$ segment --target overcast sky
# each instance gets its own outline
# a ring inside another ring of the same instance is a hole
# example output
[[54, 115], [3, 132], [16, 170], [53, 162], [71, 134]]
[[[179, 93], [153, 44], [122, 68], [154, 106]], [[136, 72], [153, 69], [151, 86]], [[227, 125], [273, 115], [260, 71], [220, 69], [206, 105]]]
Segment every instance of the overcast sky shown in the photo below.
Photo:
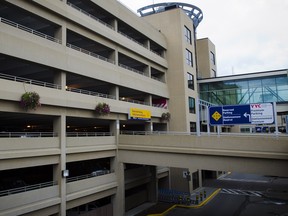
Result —
[[237, 74], [283, 69], [288, 69], [288, 0], [189, 0], [174, 1], [168, 0], [118, 0], [136, 13], [137, 9], [154, 3], [169, 2], [182, 2], [191, 4], [197, 6], [202, 10], [204, 17], [197, 29], [197, 38], [203, 38], [207, 37], [216, 45], [216, 56], [217, 60], [218, 76]]

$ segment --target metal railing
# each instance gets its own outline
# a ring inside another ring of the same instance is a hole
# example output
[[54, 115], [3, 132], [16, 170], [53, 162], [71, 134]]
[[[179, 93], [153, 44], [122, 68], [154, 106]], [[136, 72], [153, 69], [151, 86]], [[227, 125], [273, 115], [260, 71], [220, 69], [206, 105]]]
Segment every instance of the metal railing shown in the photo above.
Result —
[[73, 8], [84, 14], [93, 19], [109, 28], [114, 30], [114, 27], [110, 25], [96, 17], [91, 14], [90, 14], [87, 12], [78, 7], [67, 1], [67, 5], [68, 5]]
[[130, 40], [131, 40], [141, 46], [147, 49], [147, 47], [142, 43], [141, 43], [133, 38], [118, 30], [118, 33], [122, 35]]
[[148, 75], [141, 71], [139, 71], [126, 65], [119, 63], [118, 65], [123, 68], [134, 72], [140, 74], [144, 76], [147, 76], [148, 78]]
[[163, 81], [163, 80], [157, 77], [151, 76], [151, 78], [160, 82], [166, 83]]
[[142, 43], [138, 41], [124, 33], [118, 30], [118, 33], [132, 41], [145, 48], [149, 50], [150, 51], [155, 54], [163, 58], [163, 56], [159, 53], [155, 51], [150, 49], [150, 50], [149, 49], [148, 47], [147, 47]]
[[150, 106], [150, 104], [146, 102], [135, 100], [127, 98], [121, 98], [121, 101], [132, 103], [137, 104], [145, 105]]
[[66, 179], [66, 183], [75, 182], [73, 181], [78, 181], [94, 177], [108, 174], [111, 172], [108, 170], [106, 170], [102, 169], [104, 170], [100, 170], [90, 173], [92, 174], [88, 174], [79, 176], [71, 177]]
[[58, 133], [52, 132], [0, 132], [0, 138], [31, 138], [48, 137], [58, 137]]
[[168, 131], [120, 131], [120, 134], [125, 135], [196, 135], [196, 132], [184, 132]]
[[61, 44], [62, 42], [61, 40], [45, 34], [37, 31], [28, 27], [22, 25], [9, 20], [4, 18], [0, 17], [0, 22], [11, 26], [16, 28], [27, 32], [43, 38], [44, 38], [53, 42]]
[[33, 190], [41, 189], [42, 188], [49, 187], [57, 185], [57, 181], [50, 181], [52, 182], [48, 182], [32, 185], [21, 187], [11, 189], [0, 191], [0, 196], [7, 196], [12, 194], [21, 193]]
[[68, 87], [67, 86], [66, 91], [68, 91], [78, 93], [89, 95], [94, 96], [105, 98], [113, 99], [116, 100], [116, 97], [115, 96], [101, 93], [94, 92], [86, 90], [76, 88]]
[[116, 63], [112, 60], [107, 58], [94, 53], [89, 51], [76, 46], [68, 43], [67, 42], [66, 46], [72, 49], [79, 51], [83, 53], [99, 59], [110, 63], [114, 64]]
[[[89, 17], [100, 23], [113, 30], [115, 30], [115, 28], [111, 25], [105, 22], [82, 9], [69, 2], [67, 2], [67, 6], [68, 5], [73, 8], [84, 14]], [[142, 43], [129, 36], [122, 32], [118, 30], [118, 33], [122, 35], [130, 40], [147, 49], [149, 48], [147, 47]], [[150, 49], [150, 51], [157, 55], [161, 57], [164, 57], [161, 54], [155, 51]]]
[[113, 133], [111, 132], [67, 132], [66, 135], [68, 137], [88, 137], [103, 136], [113, 136]]
[[22, 82], [24, 83], [36, 85], [46, 87], [58, 89], [61, 89], [61, 85], [59, 85], [51, 83], [44, 82], [30, 79], [23, 78], [21, 77], [13, 76], [1, 73], [0, 74], [0, 79], [4, 79], [18, 82]]
[[[280, 136], [281, 137], [288, 137], [288, 134], [280, 133], [276, 134], [276, 133], [238, 133], [220, 132], [222, 133], [213, 132], [207, 133], [209, 132], [200, 132], [200, 135], [207, 136], [221, 136], [238, 137], [236, 136], [243, 137], [243, 136], [250, 137], [248, 136], [255, 137], [276, 137], [276, 138]], [[186, 132], [168, 131], [120, 131], [120, 134], [125, 135], [197, 135], [197, 132]]]

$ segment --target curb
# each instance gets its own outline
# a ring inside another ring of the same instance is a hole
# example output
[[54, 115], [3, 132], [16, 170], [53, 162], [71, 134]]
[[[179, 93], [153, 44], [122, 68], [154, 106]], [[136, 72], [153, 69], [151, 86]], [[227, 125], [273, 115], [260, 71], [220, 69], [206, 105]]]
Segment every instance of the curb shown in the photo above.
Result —
[[165, 211], [161, 213], [157, 214], [149, 214], [146, 216], [164, 216], [168, 213], [175, 208], [187, 208], [191, 209], [196, 208], [194, 209], [199, 208], [205, 205], [206, 204], [213, 198], [221, 191], [221, 188], [219, 188], [216, 190], [202, 202], [201, 203], [197, 205], [189, 206], [178, 204], [176, 204], [171, 207]]

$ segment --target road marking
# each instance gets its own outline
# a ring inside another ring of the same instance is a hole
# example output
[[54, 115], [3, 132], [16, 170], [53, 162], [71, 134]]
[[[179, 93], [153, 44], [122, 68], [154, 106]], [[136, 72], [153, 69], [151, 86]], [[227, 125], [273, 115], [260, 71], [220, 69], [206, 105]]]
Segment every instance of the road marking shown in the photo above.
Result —
[[221, 193], [225, 194], [238, 195], [251, 196], [262, 197], [264, 196], [262, 192], [258, 191], [252, 191], [244, 190], [232, 189], [228, 189], [222, 188]]
[[247, 179], [238, 179], [223, 177], [225, 178], [219, 178], [218, 180], [234, 181], [253, 183], [253, 182], [260, 183], [270, 183], [270, 180], [261, 180]]

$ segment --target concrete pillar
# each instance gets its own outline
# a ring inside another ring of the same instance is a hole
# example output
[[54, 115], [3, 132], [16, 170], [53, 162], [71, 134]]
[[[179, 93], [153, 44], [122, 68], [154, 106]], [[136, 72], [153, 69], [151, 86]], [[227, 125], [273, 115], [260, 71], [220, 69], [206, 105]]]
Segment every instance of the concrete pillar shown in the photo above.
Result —
[[54, 169], [54, 178], [57, 179], [59, 185], [61, 202], [60, 207], [60, 214], [61, 216], [65, 216], [66, 214], [66, 178], [64, 178], [62, 174], [65, 169], [66, 171], [66, 116], [62, 115], [56, 118], [55, 119], [53, 123], [54, 131], [58, 133], [58, 135], [60, 142], [60, 152], [61, 150], [60, 159], [60, 164], [55, 166]]
[[147, 131], [152, 132], [153, 130], [153, 125], [152, 121], [148, 121], [150, 122], [146, 122], [145, 125], [145, 131]]
[[[61, 40], [61, 44], [65, 46], [66, 46], [67, 42], [67, 28], [66, 23], [62, 23], [62, 25], [55, 33], [54, 37], [57, 39]], [[66, 4], [66, 0], [62, 0], [65, 2]]]
[[157, 171], [157, 167], [155, 166], [150, 166], [151, 177], [151, 181], [149, 182], [147, 186], [148, 194], [148, 201], [151, 202], [157, 202], [158, 194], [158, 186]]
[[150, 40], [147, 39], [144, 43], [144, 45], [149, 51], [150, 49]]
[[198, 177], [199, 187], [202, 187], [203, 185], [202, 174], [202, 170], [198, 170]]
[[189, 169], [190, 181], [188, 181], [189, 187], [189, 192], [192, 193], [194, 189], [193, 184], [193, 171]]
[[147, 95], [144, 100], [144, 102], [150, 106], [152, 106], [152, 96], [151, 95]]
[[148, 64], [144, 70], [144, 73], [146, 76], [151, 77], [151, 66], [149, 65]]
[[66, 84], [67, 86], [66, 77], [66, 73], [64, 72], [58, 72], [60, 73], [55, 73], [54, 78], [54, 84], [58, 85], [59, 86], [60, 86], [62, 91], [66, 91]]
[[109, 93], [111, 96], [115, 96], [115, 99], [118, 100], [119, 100], [119, 87], [117, 86], [112, 87], [110, 88]]
[[123, 163], [119, 163], [115, 157], [113, 166], [115, 169], [115, 171], [117, 178], [118, 185], [117, 190], [115, 196], [112, 197], [113, 211], [113, 215], [125, 216], [125, 189], [124, 170], [124, 165]]
[[116, 32], [118, 32], [118, 20], [116, 19], [114, 19], [111, 24]]

